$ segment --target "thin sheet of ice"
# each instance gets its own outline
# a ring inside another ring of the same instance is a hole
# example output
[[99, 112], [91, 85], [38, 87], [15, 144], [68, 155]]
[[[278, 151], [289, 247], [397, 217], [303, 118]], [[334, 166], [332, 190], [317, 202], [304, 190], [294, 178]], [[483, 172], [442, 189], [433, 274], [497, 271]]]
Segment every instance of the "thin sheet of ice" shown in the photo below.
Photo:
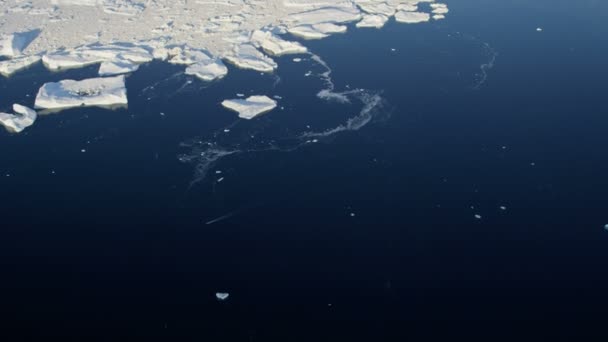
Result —
[[274, 109], [277, 105], [276, 101], [266, 96], [251, 96], [245, 99], [236, 99], [224, 100], [221, 105], [226, 108], [232, 110], [238, 113], [240, 118], [247, 119], [251, 119], [257, 116], [270, 111]]
[[126, 105], [128, 102], [124, 76], [118, 76], [114, 77], [95, 78], [78, 81], [72, 80], [65, 80], [58, 82], [46, 83], [40, 88], [35, 101], [35, 107], [41, 109], [64, 109], [81, 106], [86, 107], [94, 106], [107, 107], [117, 105]]

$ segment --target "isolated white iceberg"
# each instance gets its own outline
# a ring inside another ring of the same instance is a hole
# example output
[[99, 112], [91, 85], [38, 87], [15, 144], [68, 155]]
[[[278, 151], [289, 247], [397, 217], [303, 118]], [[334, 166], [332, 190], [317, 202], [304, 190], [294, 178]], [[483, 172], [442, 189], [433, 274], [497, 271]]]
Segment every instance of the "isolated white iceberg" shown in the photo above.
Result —
[[26, 128], [32, 125], [35, 121], [37, 117], [37, 113], [32, 109], [18, 104], [14, 104], [13, 107], [14, 114], [6, 113], [0, 113], [0, 124], [4, 126], [8, 131], [15, 133], [20, 133]]
[[266, 96], [251, 96], [245, 99], [238, 99], [224, 100], [221, 105], [240, 114], [239, 117], [245, 119], [251, 119], [257, 116], [272, 110], [277, 107], [277, 102], [274, 100]]
[[41, 109], [64, 109], [81, 106], [86, 107], [94, 106], [107, 107], [117, 105], [126, 105], [128, 102], [124, 76], [115, 76], [117, 77], [97, 78], [87, 79], [79, 81], [71, 80], [65, 80], [54, 83], [46, 83], [40, 88], [35, 101], [35, 107]]

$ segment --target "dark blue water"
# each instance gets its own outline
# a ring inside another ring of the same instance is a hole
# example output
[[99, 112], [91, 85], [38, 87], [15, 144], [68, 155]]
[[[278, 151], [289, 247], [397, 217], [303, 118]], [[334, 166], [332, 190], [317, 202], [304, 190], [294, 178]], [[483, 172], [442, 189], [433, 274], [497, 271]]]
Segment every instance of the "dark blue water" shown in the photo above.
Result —
[[[316, 75], [325, 70], [307, 56], [301, 64], [281, 57], [276, 76], [232, 69], [225, 80], [208, 85], [181, 75], [180, 68], [153, 62], [128, 78], [129, 109], [76, 109], [45, 116], [19, 136], [1, 132], [0, 185], [2, 223], [0, 245], [2, 333], [11, 341], [62, 337], [66, 340], [281, 341], [424, 341], [467, 336], [489, 340], [603, 340], [608, 308], [608, 232], [603, 229], [608, 222], [608, 158], [608, 106], [605, 101], [608, 47], [607, 5], [598, 1], [473, 1], [449, 2], [451, 13], [446, 21], [419, 25], [390, 24], [380, 31], [351, 29], [348, 34], [305, 43], [332, 68], [336, 91], [361, 88], [384, 99], [370, 123], [359, 130], [341, 133], [304, 145], [299, 137], [305, 132], [330, 129], [359, 114], [363, 106], [354, 96], [351, 104], [330, 103], [316, 97], [324, 82]], [[57, 79], [94, 77], [95, 67], [51, 75], [40, 66], [1, 82], [0, 111], [16, 102], [30, 105], [40, 84]], [[237, 93], [281, 95], [278, 109], [253, 121], [241, 121], [218, 104]], [[222, 148], [241, 151], [214, 162], [203, 179], [195, 171], [199, 160], [179, 161], [197, 155], [208, 141]], [[231, 293], [226, 303], [214, 299], [217, 291]]]

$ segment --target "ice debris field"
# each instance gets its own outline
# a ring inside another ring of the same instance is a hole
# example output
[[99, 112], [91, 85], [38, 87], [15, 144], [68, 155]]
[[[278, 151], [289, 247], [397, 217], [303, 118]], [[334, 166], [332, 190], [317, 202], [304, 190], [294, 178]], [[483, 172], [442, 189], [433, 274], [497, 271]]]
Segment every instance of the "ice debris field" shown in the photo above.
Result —
[[[393, 18], [397, 22], [411, 24], [444, 19], [448, 11], [447, 5], [428, 0], [146, 0], [0, 0], [0, 73], [6, 78], [39, 62], [52, 72], [99, 64], [99, 77], [82, 80], [68, 80], [44, 84], [40, 89], [33, 104], [25, 104], [40, 110], [56, 110], [84, 106], [97, 106], [108, 107], [127, 104], [127, 92], [123, 75], [137, 71], [140, 64], [160, 60], [184, 66], [186, 74], [194, 75], [204, 83], [220, 79], [229, 72], [225, 62], [240, 68], [272, 73], [279, 67], [272, 56], [307, 53], [305, 40], [323, 38], [348, 31], [346, 24], [354, 23], [357, 28], [380, 28]], [[245, 99], [227, 100], [222, 103], [224, 107], [238, 112], [241, 118], [251, 119], [276, 107], [276, 101], [260, 95]], [[33, 124], [37, 116], [34, 110], [16, 103], [12, 113], [0, 113], [0, 123], [12, 132], [19, 132]]]

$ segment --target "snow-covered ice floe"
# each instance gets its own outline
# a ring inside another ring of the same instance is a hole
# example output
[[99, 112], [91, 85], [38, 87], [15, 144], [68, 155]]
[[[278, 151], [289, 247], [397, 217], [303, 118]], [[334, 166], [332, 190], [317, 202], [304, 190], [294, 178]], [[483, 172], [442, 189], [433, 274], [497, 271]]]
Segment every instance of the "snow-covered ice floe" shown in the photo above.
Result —
[[245, 99], [236, 99], [224, 100], [221, 105], [240, 114], [239, 117], [245, 119], [251, 119], [257, 116], [270, 111], [274, 109], [277, 105], [276, 101], [266, 96], [251, 96]]
[[118, 105], [126, 105], [128, 102], [124, 76], [120, 76], [112, 77], [87, 79], [79, 81], [71, 80], [65, 80], [54, 83], [46, 83], [40, 88], [35, 101], [35, 107], [39, 109], [53, 109], [51, 110], [66, 109], [76, 107], [89, 107], [93, 106], [108, 107]]
[[14, 114], [0, 112], [0, 125], [2, 125], [9, 131], [15, 133], [20, 133], [26, 128], [32, 125], [35, 121], [37, 117], [37, 113], [32, 109], [18, 104], [14, 104], [13, 107]]
[[217, 292], [215, 296], [216, 296], [216, 299], [220, 301], [224, 301], [228, 299], [230, 295], [229, 293], [221, 292]]

